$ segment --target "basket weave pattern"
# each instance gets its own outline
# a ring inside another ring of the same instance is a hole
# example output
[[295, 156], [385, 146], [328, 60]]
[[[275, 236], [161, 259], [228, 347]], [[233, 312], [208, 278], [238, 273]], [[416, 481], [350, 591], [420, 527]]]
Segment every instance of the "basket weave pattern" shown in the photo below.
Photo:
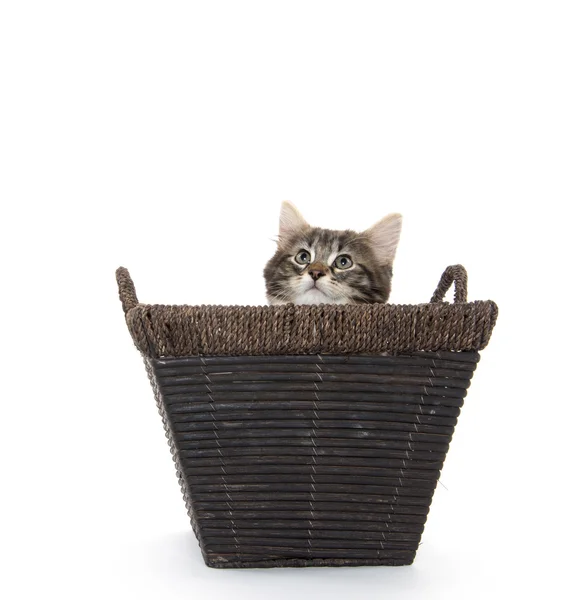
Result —
[[[494, 302], [466, 302], [466, 274], [459, 265], [446, 271], [430, 304], [400, 307], [390, 305], [295, 307], [202, 307], [141, 305], [137, 302], [134, 287], [125, 268], [117, 271], [119, 287], [129, 329], [144, 358], [176, 466], [187, 509], [207, 565], [219, 567], [403, 565], [413, 562], [453, 431], [482, 348], [487, 344], [498, 312]], [[456, 284], [455, 305], [440, 302], [453, 280]]]

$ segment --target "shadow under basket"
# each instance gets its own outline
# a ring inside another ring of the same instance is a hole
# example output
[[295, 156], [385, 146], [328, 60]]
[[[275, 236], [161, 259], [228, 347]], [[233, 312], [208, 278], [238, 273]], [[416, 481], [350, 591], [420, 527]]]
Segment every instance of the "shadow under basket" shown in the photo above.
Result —
[[[407, 565], [414, 560], [434, 492], [463, 402], [482, 349], [487, 345], [497, 317], [497, 305], [491, 301], [466, 302], [467, 275], [462, 265], [446, 269], [430, 303], [415, 305], [341, 305], [249, 307], [140, 305], [127, 269], [119, 268], [116, 274], [127, 325], [137, 348], [142, 353], [166, 432], [189, 515], [208, 567], [273, 567]], [[455, 282], [455, 303], [442, 301], [451, 283]]]

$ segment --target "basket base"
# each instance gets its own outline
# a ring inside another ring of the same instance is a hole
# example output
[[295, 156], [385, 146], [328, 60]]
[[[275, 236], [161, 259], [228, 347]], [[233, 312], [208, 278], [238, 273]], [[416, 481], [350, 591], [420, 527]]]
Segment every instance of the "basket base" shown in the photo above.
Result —
[[348, 567], [371, 566], [407, 566], [412, 564], [414, 560], [414, 552], [411, 560], [400, 559], [341, 559], [337, 558], [333, 559], [298, 559], [292, 558], [288, 559], [245, 561], [227, 561], [220, 557], [204, 557], [205, 563], [208, 567], [215, 568], [292, 568], [315, 567]]

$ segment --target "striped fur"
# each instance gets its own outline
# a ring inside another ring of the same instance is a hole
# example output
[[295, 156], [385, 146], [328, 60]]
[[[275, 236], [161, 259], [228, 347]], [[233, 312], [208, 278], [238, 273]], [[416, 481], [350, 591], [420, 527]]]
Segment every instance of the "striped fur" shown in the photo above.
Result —
[[[335, 303], [339, 304], [384, 303], [388, 300], [391, 286], [392, 266], [401, 228], [401, 216], [396, 214], [388, 216], [366, 231], [361, 233], [349, 230], [340, 231], [311, 227], [292, 204], [285, 202], [282, 207], [278, 245], [276, 252], [266, 265], [264, 272], [268, 302], [273, 305], [290, 303], [305, 304]], [[341, 269], [336, 261], [341, 256], [349, 257], [353, 264], [348, 269]], [[294, 258], [303, 250], [310, 254], [310, 260], [303, 265]]]

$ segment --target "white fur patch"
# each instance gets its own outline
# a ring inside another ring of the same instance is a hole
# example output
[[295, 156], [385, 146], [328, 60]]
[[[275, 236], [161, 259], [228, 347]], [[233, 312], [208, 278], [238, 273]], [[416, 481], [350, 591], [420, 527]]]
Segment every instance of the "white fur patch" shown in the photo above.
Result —
[[335, 304], [349, 304], [348, 298], [341, 293], [337, 285], [331, 282], [328, 276], [320, 278], [316, 286], [311, 278], [308, 275], [301, 278], [295, 287], [293, 303], [298, 304], [307, 304], [311, 305], [324, 303]]

